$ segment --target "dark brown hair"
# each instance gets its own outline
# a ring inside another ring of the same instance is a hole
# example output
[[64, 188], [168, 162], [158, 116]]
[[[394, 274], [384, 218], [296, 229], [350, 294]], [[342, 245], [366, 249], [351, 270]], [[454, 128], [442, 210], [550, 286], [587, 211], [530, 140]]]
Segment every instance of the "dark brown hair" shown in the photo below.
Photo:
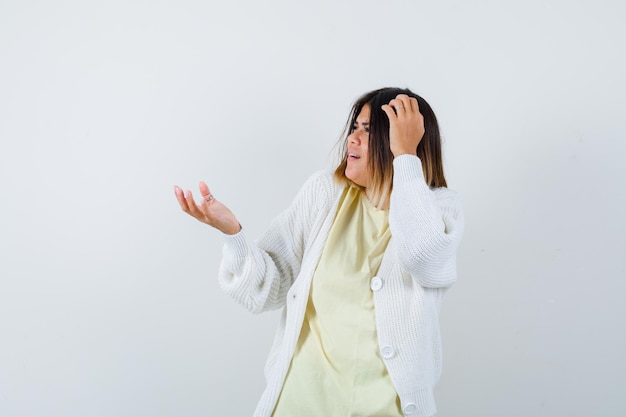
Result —
[[443, 169], [441, 139], [437, 119], [430, 105], [422, 98], [408, 89], [392, 88], [383, 88], [363, 94], [354, 104], [351, 111], [341, 139], [340, 160], [339, 164], [335, 170], [334, 175], [338, 180], [347, 182], [353, 185], [357, 186], [344, 175], [347, 164], [347, 139], [352, 132], [358, 116], [365, 105], [370, 106], [368, 164], [372, 175], [371, 188], [372, 201], [379, 209], [385, 204], [391, 192], [393, 175], [393, 161], [394, 157], [390, 149], [389, 138], [389, 120], [385, 112], [381, 109], [382, 105], [387, 104], [399, 94], [404, 94], [417, 99], [420, 113], [423, 115], [425, 132], [416, 150], [416, 155], [421, 159], [424, 176], [427, 185], [434, 188], [447, 187]]

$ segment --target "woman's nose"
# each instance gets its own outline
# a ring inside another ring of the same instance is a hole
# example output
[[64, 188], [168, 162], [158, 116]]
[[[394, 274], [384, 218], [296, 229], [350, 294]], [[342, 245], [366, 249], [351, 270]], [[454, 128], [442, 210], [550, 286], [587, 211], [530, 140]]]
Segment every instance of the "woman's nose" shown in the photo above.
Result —
[[355, 144], [360, 144], [361, 140], [360, 135], [358, 130], [354, 130], [348, 137], [349, 142]]

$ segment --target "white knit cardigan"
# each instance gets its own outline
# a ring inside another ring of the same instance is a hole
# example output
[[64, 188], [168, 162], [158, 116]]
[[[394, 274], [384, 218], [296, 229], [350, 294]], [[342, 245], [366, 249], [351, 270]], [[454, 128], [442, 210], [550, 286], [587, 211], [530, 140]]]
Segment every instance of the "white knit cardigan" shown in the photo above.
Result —
[[[389, 223], [392, 235], [376, 277], [372, 277], [371, 283], [374, 299], [378, 339], [381, 355], [400, 399], [403, 413], [407, 416], [425, 417], [436, 413], [433, 389], [441, 374], [442, 361], [438, 316], [444, 291], [456, 280], [456, 255], [463, 231], [462, 207], [457, 193], [446, 188], [431, 189], [425, 184], [420, 158], [402, 154], [394, 159], [393, 189], [390, 202]], [[301, 330], [311, 282], [337, 208], [339, 198], [345, 186], [337, 183], [330, 172], [320, 172], [310, 177], [287, 210], [273, 221], [268, 231], [255, 243], [247, 238], [244, 231], [226, 237], [219, 273], [220, 285], [225, 292], [254, 313], [283, 308], [280, 324], [265, 367], [266, 388], [257, 406], [254, 417], [270, 417], [282, 388]]]

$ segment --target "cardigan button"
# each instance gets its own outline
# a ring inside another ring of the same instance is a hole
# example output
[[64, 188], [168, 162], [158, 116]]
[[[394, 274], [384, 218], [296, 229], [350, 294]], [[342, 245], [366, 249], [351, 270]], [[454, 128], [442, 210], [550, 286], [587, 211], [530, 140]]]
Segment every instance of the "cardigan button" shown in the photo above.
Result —
[[414, 414], [417, 410], [416, 404], [410, 403], [403, 407], [403, 410], [402, 410], [405, 415], [410, 415]]
[[394, 357], [396, 353], [393, 347], [386, 345], [388, 346], [383, 346], [380, 351], [381, 352], [381, 356], [385, 359], [390, 359]]
[[370, 287], [373, 291], [377, 291], [381, 289], [383, 284], [382, 279], [378, 277], [373, 277], [370, 283]]

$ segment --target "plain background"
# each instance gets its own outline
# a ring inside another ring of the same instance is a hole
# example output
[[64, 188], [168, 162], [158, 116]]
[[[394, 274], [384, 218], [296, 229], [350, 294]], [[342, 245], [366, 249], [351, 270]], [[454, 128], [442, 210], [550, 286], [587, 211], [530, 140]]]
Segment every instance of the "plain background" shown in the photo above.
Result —
[[334, 166], [335, 147], [352, 102], [365, 91], [385, 86], [409, 87], [427, 99], [438, 115], [443, 133], [448, 184], [461, 193], [465, 205], [466, 232], [459, 256], [459, 279], [445, 300], [441, 318], [445, 371], [436, 392], [440, 417], [617, 416], [625, 415], [626, 329], [626, 221], [625, 27], [622, 1], [322, 1], [312, 2], [264, 1], [0, 1], [0, 417], [248, 416], [264, 388], [262, 370], [279, 314], [251, 315], [220, 291], [216, 278], [222, 243], [221, 235], [181, 213], [173, 194], [173, 184], [196, 191], [198, 180], [206, 179], [215, 195], [233, 209], [250, 235], [258, 238], [273, 217], [286, 207], [310, 173]]

